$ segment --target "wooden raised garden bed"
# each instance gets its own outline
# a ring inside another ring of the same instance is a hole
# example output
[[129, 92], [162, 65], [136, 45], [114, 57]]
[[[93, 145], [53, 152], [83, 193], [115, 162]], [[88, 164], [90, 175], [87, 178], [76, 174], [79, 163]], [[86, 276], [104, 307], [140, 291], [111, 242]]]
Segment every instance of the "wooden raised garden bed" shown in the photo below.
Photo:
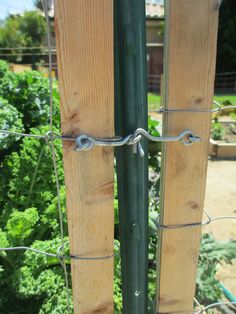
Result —
[[236, 158], [236, 121], [235, 119], [230, 117], [231, 116], [221, 116], [218, 121], [218, 122], [215, 123], [215, 128], [213, 123], [212, 134], [213, 139], [212, 137], [210, 140], [209, 153], [210, 156], [212, 156], [220, 158]]

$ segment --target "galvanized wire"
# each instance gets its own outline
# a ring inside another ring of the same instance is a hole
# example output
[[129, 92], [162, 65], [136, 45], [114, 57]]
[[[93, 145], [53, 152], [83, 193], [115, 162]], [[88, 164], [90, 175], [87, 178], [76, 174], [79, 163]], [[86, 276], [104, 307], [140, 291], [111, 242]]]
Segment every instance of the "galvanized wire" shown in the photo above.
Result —
[[157, 222], [157, 227], [161, 229], [166, 229], [173, 230], [180, 229], [197, 227], [201, 227], [207, 225], [208, 225], [213, 222], [219, 220], [227, 220], [236, 219], [236, 216], [225, 216], [211, 217], [206, 209], [203, 209], [204, 214], [207, 216], [207, 220], [204, 222], [188, 223], [172, 225], [162, 225], [158, 223]]
[[[142, 157], [141, 147], [140, 143], [143, 137], [151, 141], [158, 142], [172, 142], [179, 141], [183, 144], [187, 146], [191, 145], [195, 142], [200, 142], [201, 138], [197, 136], [190, 130], [185, 130], [175, 136], [163, 136], [155, 137], [150, 134], [145, 130], [141, 128], [136, 129], [133, 133], [126, 136], [127, 137], [99, 138], [95, 137], [84, 134], [74, 137], [63, 136], [56, 134], [53, 130], [52, 120], [53, 110], [52, 96], [50, 96], [50, 131], [44, 135], [38, 134], [29, 134], [8, 130], [0, 130], [0, 134], [6, 134], [13, 135], [21, 137], [30, 137], [32, 138], [50, 140], [53, 144], [53, 140], [71, 141], [75, 141], [75, 151], [79, 152], [85, 150], [89, 150], [96, 146], [102, 146], [117, 147], [127, 145], [133, 145], [135, 149], [133, 150], [136, 152], [138, 147], [139, 152]], [[218, 102], [214, 100], [214, 102], [217, 106], [217, 108], [210, 110], [200, 110], [196, 111], [191, 109], [172, 109], [164, 109], [163, 107], [158, 111], [153, 111], [160, 113], [177, 113], [181, 112], [192, 113], [218, 113], [224, 111], [222, 110], [236, 109], [236, 106], [231, 105], [229, 106], [223, 106]], [[50, 92], [52, 89], [52, 78], [50, 74], [50, 88]]]
[[85, 256], [69, 255], [71, 256], [64, 255], [61, 253], [62, 249], [62, 247], [60, 246], [57, 251], [57, 253], [53, 253], [41, 250], [36, 249], [31, 247], [23, 246], [20, 246], [16, 247], [0, 247], [0, 251], [30, 251], [44, 255], [50, 257], [55, 257], [59, 259], [60, 260], [64, 259], [65, 260], [72, 260], [70, 259], [79, 260], [93, 261], [98, 260], [104, 260], [119, 256], [119, 252], [118, 252], [115, 254], [113, 253], [109, 255], [105, 256], [100, 256], [102, 257], [96, 256], [92, 257], [94, 256], [89, 257]]
[[0, 133], [2, 134], [11, 135], [19, 137], [26, 137], [38, 139], [42, 139], [46, 140], [50, 138], [50, 140], [54, 140], [71, 141], [76, 141], [76, 138], [74, 137], [68, 137], [59, 135], [56, 133], [52, 131], [47, 132], [45, 135], [39, 134], [30, 134], [19, 132], [8, 130], [6, 130], [0, 129]]
[[153, 112], [158, 113], [160, 114], [167, 113], [206, 113], [218, 114], [216, 113], [222, 113], [223, 110], [236, 109], [236, 105], [222, 106], [218, 101], [214, 100], [213, 99], [213, 103], [216, 107], [217, 108], [209, 109], [177, 109], [168, 109], [163, 106], [161, 106], [159, 110], [153, 110], [149, 112]]
[[[204, 307], [200, 306], [201, 308], [200, 310], [194, 313], [195, 314], [203, 314], [206, 310], [217, 307], [217, 306], [226, 305], [236, 305], [236, 302], [216, 302]], [[196, 302], [196, 299], [194, 299], [197, 304], [199, 305], [199, 302]]]

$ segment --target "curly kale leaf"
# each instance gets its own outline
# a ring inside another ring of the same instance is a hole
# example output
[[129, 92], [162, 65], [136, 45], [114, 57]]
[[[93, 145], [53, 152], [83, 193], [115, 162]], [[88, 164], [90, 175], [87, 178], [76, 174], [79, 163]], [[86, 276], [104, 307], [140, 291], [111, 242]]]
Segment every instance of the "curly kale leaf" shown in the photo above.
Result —
[[[35, 71], [28, 71], [21, 73], [15, 73], [10, 71], [5, 73], [5, 74], [1, 81], [0, 88], [0, 95], [5, 99], [20, 112], [23, 116], [23, 123], [25, 128], [27, 132], [31, 127], [35, 127], [41, 125], [46, 125], [49, 120], [49, 102], [50, 96], [48, 79], [44, 77], [42, 73]], [[54, 104], [54, 110], [53, 114], [55, 125], [59, 126], [59, 95], [57, 89], [56, 82], [54, 82], [53, 100]]]
[[[18, 132], [23, 132], [24, 130], [23, 124], [22, 121], [22, 114], [19, 113], [17, 109], [8, 103], [8, 101], [0, 97], [0, 129], [2, 130]], [[0, 133], [0, 150], [4, 150], [9, 149], [11, 145], [15, 143], [15, 141], [19, 140], [20, 138], [19, 136], [7, 134]]]
[[[51, 230], [51, 237], [57, 236], [60, 228], [59, 223], [59, 218], [58, 220], [59, 215], [58, 210], [58, 199], [56, 195], [55, 199], [54, 197], [51, 202], [47, 208], [42, 212], [41, 217], [41, 221], [44, 226], [48, 226], [46, 227]], [[63, 185], [60, 190], [60, 194], [61, 210], [63, 214], [63, 224], [64, 230], [67, 235], [68, 231], [67, 217], [65, 213], [66, 211], [66, 193], [65, 188]]]
[[[5, 282], [9, 287], [12, 295], [18, 303], [28, 300], [30, 301], [28, 305], [25, 305], [26, 312], [31, 311], [31, 313], [67, 313], [67, 296], [66, 294], [64, 272], [58, 257], [52, 257], [32, 251], [27, 251], [22, 253], [20, 258], [17, 262], [17, 266], [14, 272], [8, 272], [7, 280]], [[56, 254], [61, 245], [61, 238], [56, 238], [52, 240], [40, 241], [36, 241], [30, 246], [32, 248], [50, 253]], [[69, 295], [70, 307], [72, 311], [72, 304], [71, 287], [69, 289]], [[66, 248], [65, 255], [69, 256], [68, 242], [66, 237], [65, 239], [66, 243]], [[15, 256], [15, 252], [7, 252], [8, 257]], [[30, 310], [33, 299], [35, 302], [35, 306], [33, 310]], [[67, 258], [66, 262], [69, 268], [70, 261]], [[70, 274], [69, 276], [69, 285], [71, 285]]]
[[[19, 154], [15, 152], [5, 158], [3, 164], [2, 170], [0, 174], [0, 184], [5, 187], [0, 196], [0, 204], [4, 214], [8, 216], [12, 209], [24, 210], [26, 208], [34, 207], [41, 211], [41, 212], [50, 205], [52, 200], [56, 196], [55, 177], [53, 170], [51, 151], [49, 147], [44, 140], [40, 140], [31, 138], [24, 138], [20, 147]], [[60, 183], [63, 184], [64, 180], [63, 172], [61, 143], [59, 141], [55, 141], [55, 146], [58, 163], [58, 171]], [[31, 130], [31, 133], [44, 134], [48, 131], [48, 127], [39, 127], [41, 128]]]
[[26, 240], [31, 237], [33, 232], [34, 232], [34, 227], [38, 221], [39, 217], [38, 212], [36, 208], [28, 208], [27, 210], [21, 211], [15, 210], [11, 213], [10, 217], [7, 222], [6, 229], [8, 238], [10, 243], [14, 245], [26, 245], [28, 241]]

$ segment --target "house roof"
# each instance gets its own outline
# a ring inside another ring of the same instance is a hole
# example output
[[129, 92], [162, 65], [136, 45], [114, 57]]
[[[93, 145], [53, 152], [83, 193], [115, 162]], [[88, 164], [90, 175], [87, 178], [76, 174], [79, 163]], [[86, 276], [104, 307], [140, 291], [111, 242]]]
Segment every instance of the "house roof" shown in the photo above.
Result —
[[164, 17], [164, 1], [162, 0], [146, 0], [146, 16], [148, 19], [159, 18], [160, 18]]

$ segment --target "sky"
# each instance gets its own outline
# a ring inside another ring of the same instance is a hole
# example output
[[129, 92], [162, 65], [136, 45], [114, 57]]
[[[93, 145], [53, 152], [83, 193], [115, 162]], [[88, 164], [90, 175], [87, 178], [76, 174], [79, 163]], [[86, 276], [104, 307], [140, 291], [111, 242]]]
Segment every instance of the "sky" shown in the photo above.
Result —
[[9, 13], [19, 13], [24, 11], [33, 9], [33, 0], [0, 0], [0, 19], [4, 19]]

